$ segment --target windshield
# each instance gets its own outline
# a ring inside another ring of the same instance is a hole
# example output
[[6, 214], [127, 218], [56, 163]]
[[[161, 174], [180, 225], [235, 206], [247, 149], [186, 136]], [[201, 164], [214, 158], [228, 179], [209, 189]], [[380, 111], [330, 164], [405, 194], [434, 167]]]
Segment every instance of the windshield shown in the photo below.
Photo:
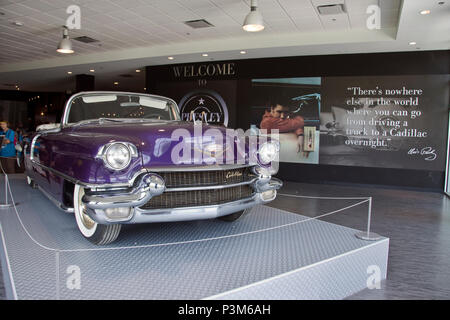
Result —
[[161, 97], [145, 95], [122, 93], [97, 93], [93, 94], [85, 94], [74, 98], [69, 106], [69, 113], [66, 119], [67, 123], [75, 123], [86, 120], [99, 119], [120, 119], [124, 120], [131, 119], [144, 119], [167, 120], [179, 120], [179, 115], [175, 104], [171, 100]]

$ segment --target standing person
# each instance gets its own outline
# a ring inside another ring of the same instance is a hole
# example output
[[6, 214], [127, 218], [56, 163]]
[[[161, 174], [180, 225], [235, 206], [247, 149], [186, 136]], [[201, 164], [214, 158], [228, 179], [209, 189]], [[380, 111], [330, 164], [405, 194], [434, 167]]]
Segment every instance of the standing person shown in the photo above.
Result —
[[2, 142], [0, 154], [0, 158], [3, 169], [6, 173], [15, 173], [16, 151], [14, 143], [15, 136], [15, 132], [8, 128], [8, 124], [5, 120], [0, 122], [0, 127], [3, 131], [4, 135]]
[[23, 173], [24, 171], [23, 159], [24, 155], [23, 155], [24, 135], [24, 131], [22, 127], [18, 127], [16, 130], [16, 143], [15, 147], [17, 156], [17, 160], [16, 162], [17, 166], [15, 168], [15, 172], [18, 173]]

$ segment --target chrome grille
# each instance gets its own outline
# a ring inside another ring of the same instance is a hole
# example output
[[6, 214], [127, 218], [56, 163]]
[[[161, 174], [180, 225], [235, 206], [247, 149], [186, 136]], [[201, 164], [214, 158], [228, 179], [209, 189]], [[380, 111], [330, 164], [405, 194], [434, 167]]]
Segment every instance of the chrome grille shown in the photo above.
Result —
[[242, 168], [238, 168], [226, 170], [195, 171], [183, 171], [161, 172], [157, 172], [165, 181], [166, 188], [194, 187], [205, 186], [232, 184], [244, 182], [250, 180], [250, 167], [244, 167]]
[[165, 192], [158, 196], [154, 197], [146, 204], [140, 208], [144, 209], [175, 208], [184, 207], [214, 205], [221, 204], [249, 197], [253, 194], [253, 189], [248, 185], [242, 185], [233, 187], [217, 189], [182, 191]]

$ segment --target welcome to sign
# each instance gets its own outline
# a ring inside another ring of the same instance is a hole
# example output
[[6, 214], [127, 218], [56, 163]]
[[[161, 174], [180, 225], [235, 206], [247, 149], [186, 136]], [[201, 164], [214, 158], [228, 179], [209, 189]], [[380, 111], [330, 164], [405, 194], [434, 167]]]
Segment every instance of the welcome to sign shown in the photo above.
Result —
[[178, 79], [183, 78], [206, 77], [232, 76], [236, 75], [236, 65], [232, 61], [227, 63], [215, 63], [203, 64], [197, 65], [197, 64], [173, 66], [172, 70], [174, 77]]

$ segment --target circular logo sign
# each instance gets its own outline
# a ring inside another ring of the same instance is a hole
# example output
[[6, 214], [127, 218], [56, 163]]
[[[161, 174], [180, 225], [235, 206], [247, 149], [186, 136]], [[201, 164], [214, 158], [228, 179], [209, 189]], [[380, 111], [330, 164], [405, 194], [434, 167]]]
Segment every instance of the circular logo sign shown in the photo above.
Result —
[[187, 94], [181, 99], [180, 104], [181, 119], [185, 121], [200, 121], [204, 123], [215, 125], [221, 125], [228, 126], [228, 111], [224, 100], [217, 92], [210, 90], [197, 90], [199, 91], [194, 91]]

